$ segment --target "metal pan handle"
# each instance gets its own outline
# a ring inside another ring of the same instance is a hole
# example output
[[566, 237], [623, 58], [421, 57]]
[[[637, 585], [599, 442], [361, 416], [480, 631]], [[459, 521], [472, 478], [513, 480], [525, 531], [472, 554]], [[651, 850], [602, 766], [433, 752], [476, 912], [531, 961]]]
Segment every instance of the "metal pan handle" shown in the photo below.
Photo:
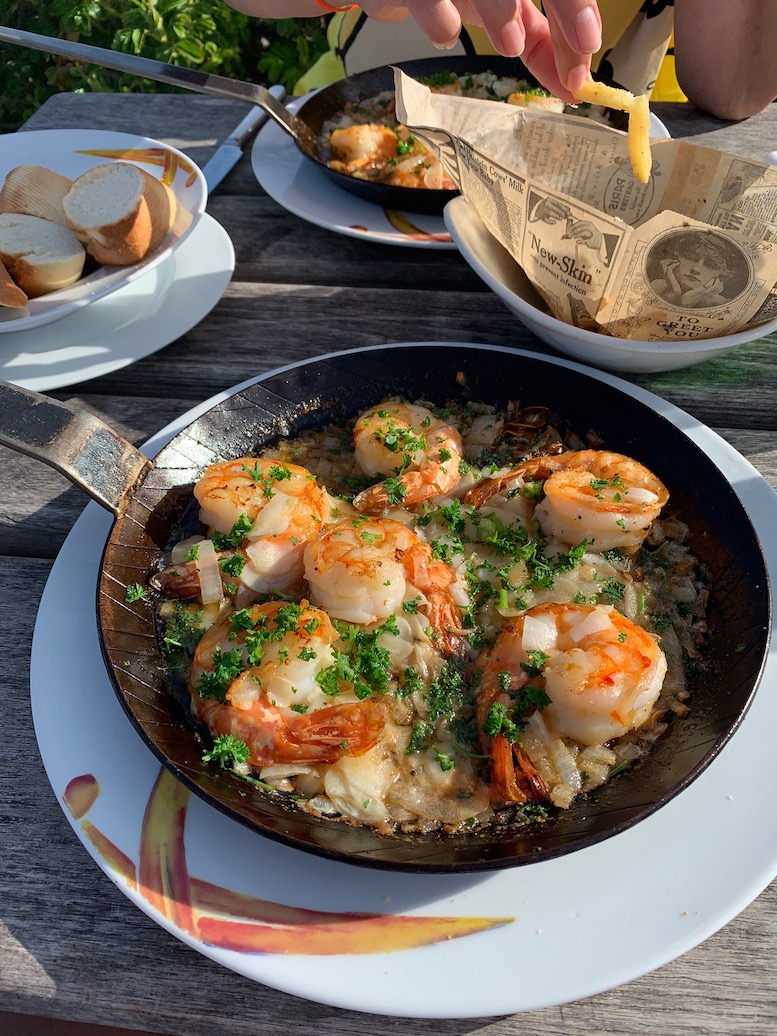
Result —
[[263, 86], [165, 63], [157, 60], [48, 36], [0, 25], [0, 42], [9, 43], [163, 82], [196, 92], [244, 101], [262, 108], [309, 154], [316, 156], [316, 137], [306, 123], [292, 114]]
[[123, 513], [132, 491], [153, 465], [148, 458], [97, 418], [64, 402], [0, 381], [0, 443], [43, 462], [59, 471], [103, 506], [118, 516]]

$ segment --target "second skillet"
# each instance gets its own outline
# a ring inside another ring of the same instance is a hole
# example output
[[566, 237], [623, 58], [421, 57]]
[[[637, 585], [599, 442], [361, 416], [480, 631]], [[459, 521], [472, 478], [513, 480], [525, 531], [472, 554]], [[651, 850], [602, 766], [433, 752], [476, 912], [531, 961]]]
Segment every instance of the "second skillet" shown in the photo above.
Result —
[[[319, 90], [301, 105], [296, 114], [314, 133], [321, 149], [320, 136], [325, 123], [343, 112], [347, 104], [361, 102], [385, 91], [394, 89], [394, 74], [391, 66], [383, 66], [354, 74]], [[302, 155], [314, 162], [337, 185], [367, 201], [389, 208], [422, 213], [440, 214], [447, 202], [457, 195], [458, 191], [393, 186], [356, 178], [332, 169], [318, 156], [314, 157], [301, 148]], [[538, 82], [519, 59], [493, 55], [450, 55], [399, 62], [395, 65], [412, 78], [420, 80], [448, 71], [461, 75], [491, 72], [500, 77], [512, 77], [525, 80], [536, 86]]]
[[[498, 347], [415, 344], [351, 351], [310, 361], [245, 384], [183, 429], [152, 462], [91, 417], [57, 402], [0, 383], [0, 441], [56, 466], [117, 514], [101, 563], [97, 601], [99, 633], [106, 666], [121, 704], [145, 742], [176, 777], [207, 802], [261, 834], [309, 852], [345, 862], [423, 873], [498, 869], [554, 858], [610, 837], [650, 815], [684, 789], [711, 762], [739, 724], [758, 684], [767, 652], [771, 620], [768, 576], [757, 536], [739, 500], [720, 470], [678, 427], [641, 402], [586, 369]], [[188, 717], [188, 698], [170, 683], [160, 649], [151, 601], [126, 602], [128, 585], [147, 584], [192, 499], [192, 484], [211, 462], [246, 454], [313, 427], [348, 419], [390, 395], [433, 400], [480, 400], [503, 406], [511, 399], [551, 406], [583, 433], [594, 427], [610, 449], [637, 457], [663, 479], [671, 492], [671, 513], [691, 526], [690, 548], [710, 570], [713, 590], [709, 610], [711, 671], [691, 677], [692, 707], [640, 764], [542, 825], [451, 836], [380, 835], [371, 829], [314, 818], [201, 761], [205, 744]]]

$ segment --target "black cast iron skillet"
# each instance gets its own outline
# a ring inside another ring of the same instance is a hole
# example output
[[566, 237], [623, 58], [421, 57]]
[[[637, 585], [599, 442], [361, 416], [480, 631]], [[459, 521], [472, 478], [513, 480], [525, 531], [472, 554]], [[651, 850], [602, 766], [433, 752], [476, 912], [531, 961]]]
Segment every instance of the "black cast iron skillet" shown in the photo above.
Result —
[[[175, 436], [152, 462], [89, 415], [39, 395], [0, 383], [0, 441], [57, 467], [117, 515], [102, 558], [97, 591], [98, 626], [106, 668], [126, 715], [161, 762], [193, 792], [232, 818], [273, 839], [330, 859], [380, 868], [420, 872], [482, 871], [544, 861], [588, 846], [628, 829], [679, 794], [710, 764], [742, 720], [756, 690], [765, 662], [771, 626], [771, 606], [766, 565], [755, 531], [739, 499], [718, 468], [679, 428], [622, 390], [562, 362], [492, 347], [415, 344], [354, 351], [318, 359], [263, 377], [233, 393]], [[710, 568], [712, 591], [708, 613], [712, 671], [690, 681], [692, 710], [686, 719], [677, 719], [646, 759], [546, 823], [515, 832], [495, 829], [476, 835], [381, 836], [368, 828], [354, 828], [301, 813], [201, 760], [205, 744], [189, 719], [186, 702], [167, 677], [158, 644], [153, 607], [148, 601], [126, 602], [126, 587], [147, 583], [190, 501], [193, 483], [208, 463], [245, 454], [326, 422], [347, 420], [392, 393], [444, 403], [448, 398], [549, 405], [582, 433], [596, 429], [609, 449], [633, 456], [651, 468], [669, 487], [671, 513], [691, 526], [691, 550]]]
[[[311, 129], [319, 143], [319, 154], [313, 159], [329, 179], [344, 189], [370, 202], [389, 208], [422, 213], [440, 214], [446, 203], [459, 193], [455, 190], [440, 190], [395, 186], [358, 179], [330, 168], [322, 158], [321, 132], [325, 123], [343, 112], [347, 104], [360, 102], [394, 88], [394, 75], [392, 67], [384, 66], [355, 74], [321, 89], [301, 105], [295, 114]], [[457, 75], [476, 74], [490, 71], [501, 77], [509, 76], [526, 80], [534, 86], [539, 83], [519, 59], [493, 55], [450, 55], [399, 62], [395, 65], [412, 78], [421, 81], [447, 70]]]

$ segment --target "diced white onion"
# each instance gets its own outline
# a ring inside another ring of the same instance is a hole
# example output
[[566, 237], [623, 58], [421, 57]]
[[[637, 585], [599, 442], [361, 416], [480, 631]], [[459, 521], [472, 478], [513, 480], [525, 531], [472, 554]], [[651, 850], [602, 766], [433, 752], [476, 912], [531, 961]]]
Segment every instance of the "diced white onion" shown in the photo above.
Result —
[[490, 446], [494, 444], [501, 435], [504, 423], [503, 418], [492, 414], [483, 414], [475, 417], [470, 428], [466, 434], [466, 445]]
[[199, 543], [204, 538], [200, 535], [192, 536], [180, 541], [174, 545], [171, 551], [170, 560], [171, 565], [177, 565], [182, 563], [186, 560], [186, 556], [194, 545]]
[[289, 568], [294, 558], [294, 554], [289, 551], [286, 546], [271, 539], [267, 539], [247, 544], [245, 550], [251, 564], [245, 568], [241, 574], [241, 579], [246, 585], [250, 585], [251, 573], [246, 571], [252, 567], [256, 573], [264, 576], [271, 575], [280, 575]]
[[275, 535], [285, 531], [289, 525], [296, 500], [279, 491], [275, 491], [275, 495], [271, 498], [259, 512], [246, 538], [251, 541], [261, 537]]
[[211, 540], [206, 539], [199, 543], [196, 565], [200, 584], [202, 603], [206, 605], [219, 602], [223, 599], [223, 587], [217, 553]]
[[467, 585], [463, 580], [456, 579], [451, 583], [449, 588], [454, 601], [457, 606], [464, 608], [469, 607], [470, 601], [469, 593]]
[[601, 608], [597, 608], [576, 624], [569, 629], [569, 635], [574, 643], [578, 643], [586, 637], [612, 628], [612, 623], [608, 612]]
[[629, 487], [628, 492], [628, 503], [654, 503], [658, 501], [658, 495], [650, 490], [640, 487]]
[[260, 779], [271, 781], [300, 775], [302, 774], [318, 776], [318, 770], [309, 764], [298, 762], [299, 763], [274, 764], [263, 767], [260, 772]]
[[524, 620], [522, 636], [522, 647], [525, 652], [532, 651], [542, 651], [546, 653], [554, 649], [556, 645], [558, 633], [555, 619], [552, 614], [541, 614], [537, 616], [527, 615]]

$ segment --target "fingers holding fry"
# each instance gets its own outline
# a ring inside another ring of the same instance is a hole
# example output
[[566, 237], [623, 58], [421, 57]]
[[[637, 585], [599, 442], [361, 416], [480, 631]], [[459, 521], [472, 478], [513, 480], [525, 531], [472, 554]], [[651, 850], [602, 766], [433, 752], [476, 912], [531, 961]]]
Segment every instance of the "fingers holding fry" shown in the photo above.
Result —
[[627, 139], [630, 160], [635, 177], [643, 183], [648, 183], [652, 166], [649, 135], [650, 117], [647, 95], [636, 96], [627, 90], [609, 86], [589, 79], [576, 91], [576, 96], [579, 101], [601, 105], [628, 112], [628, 132]]

